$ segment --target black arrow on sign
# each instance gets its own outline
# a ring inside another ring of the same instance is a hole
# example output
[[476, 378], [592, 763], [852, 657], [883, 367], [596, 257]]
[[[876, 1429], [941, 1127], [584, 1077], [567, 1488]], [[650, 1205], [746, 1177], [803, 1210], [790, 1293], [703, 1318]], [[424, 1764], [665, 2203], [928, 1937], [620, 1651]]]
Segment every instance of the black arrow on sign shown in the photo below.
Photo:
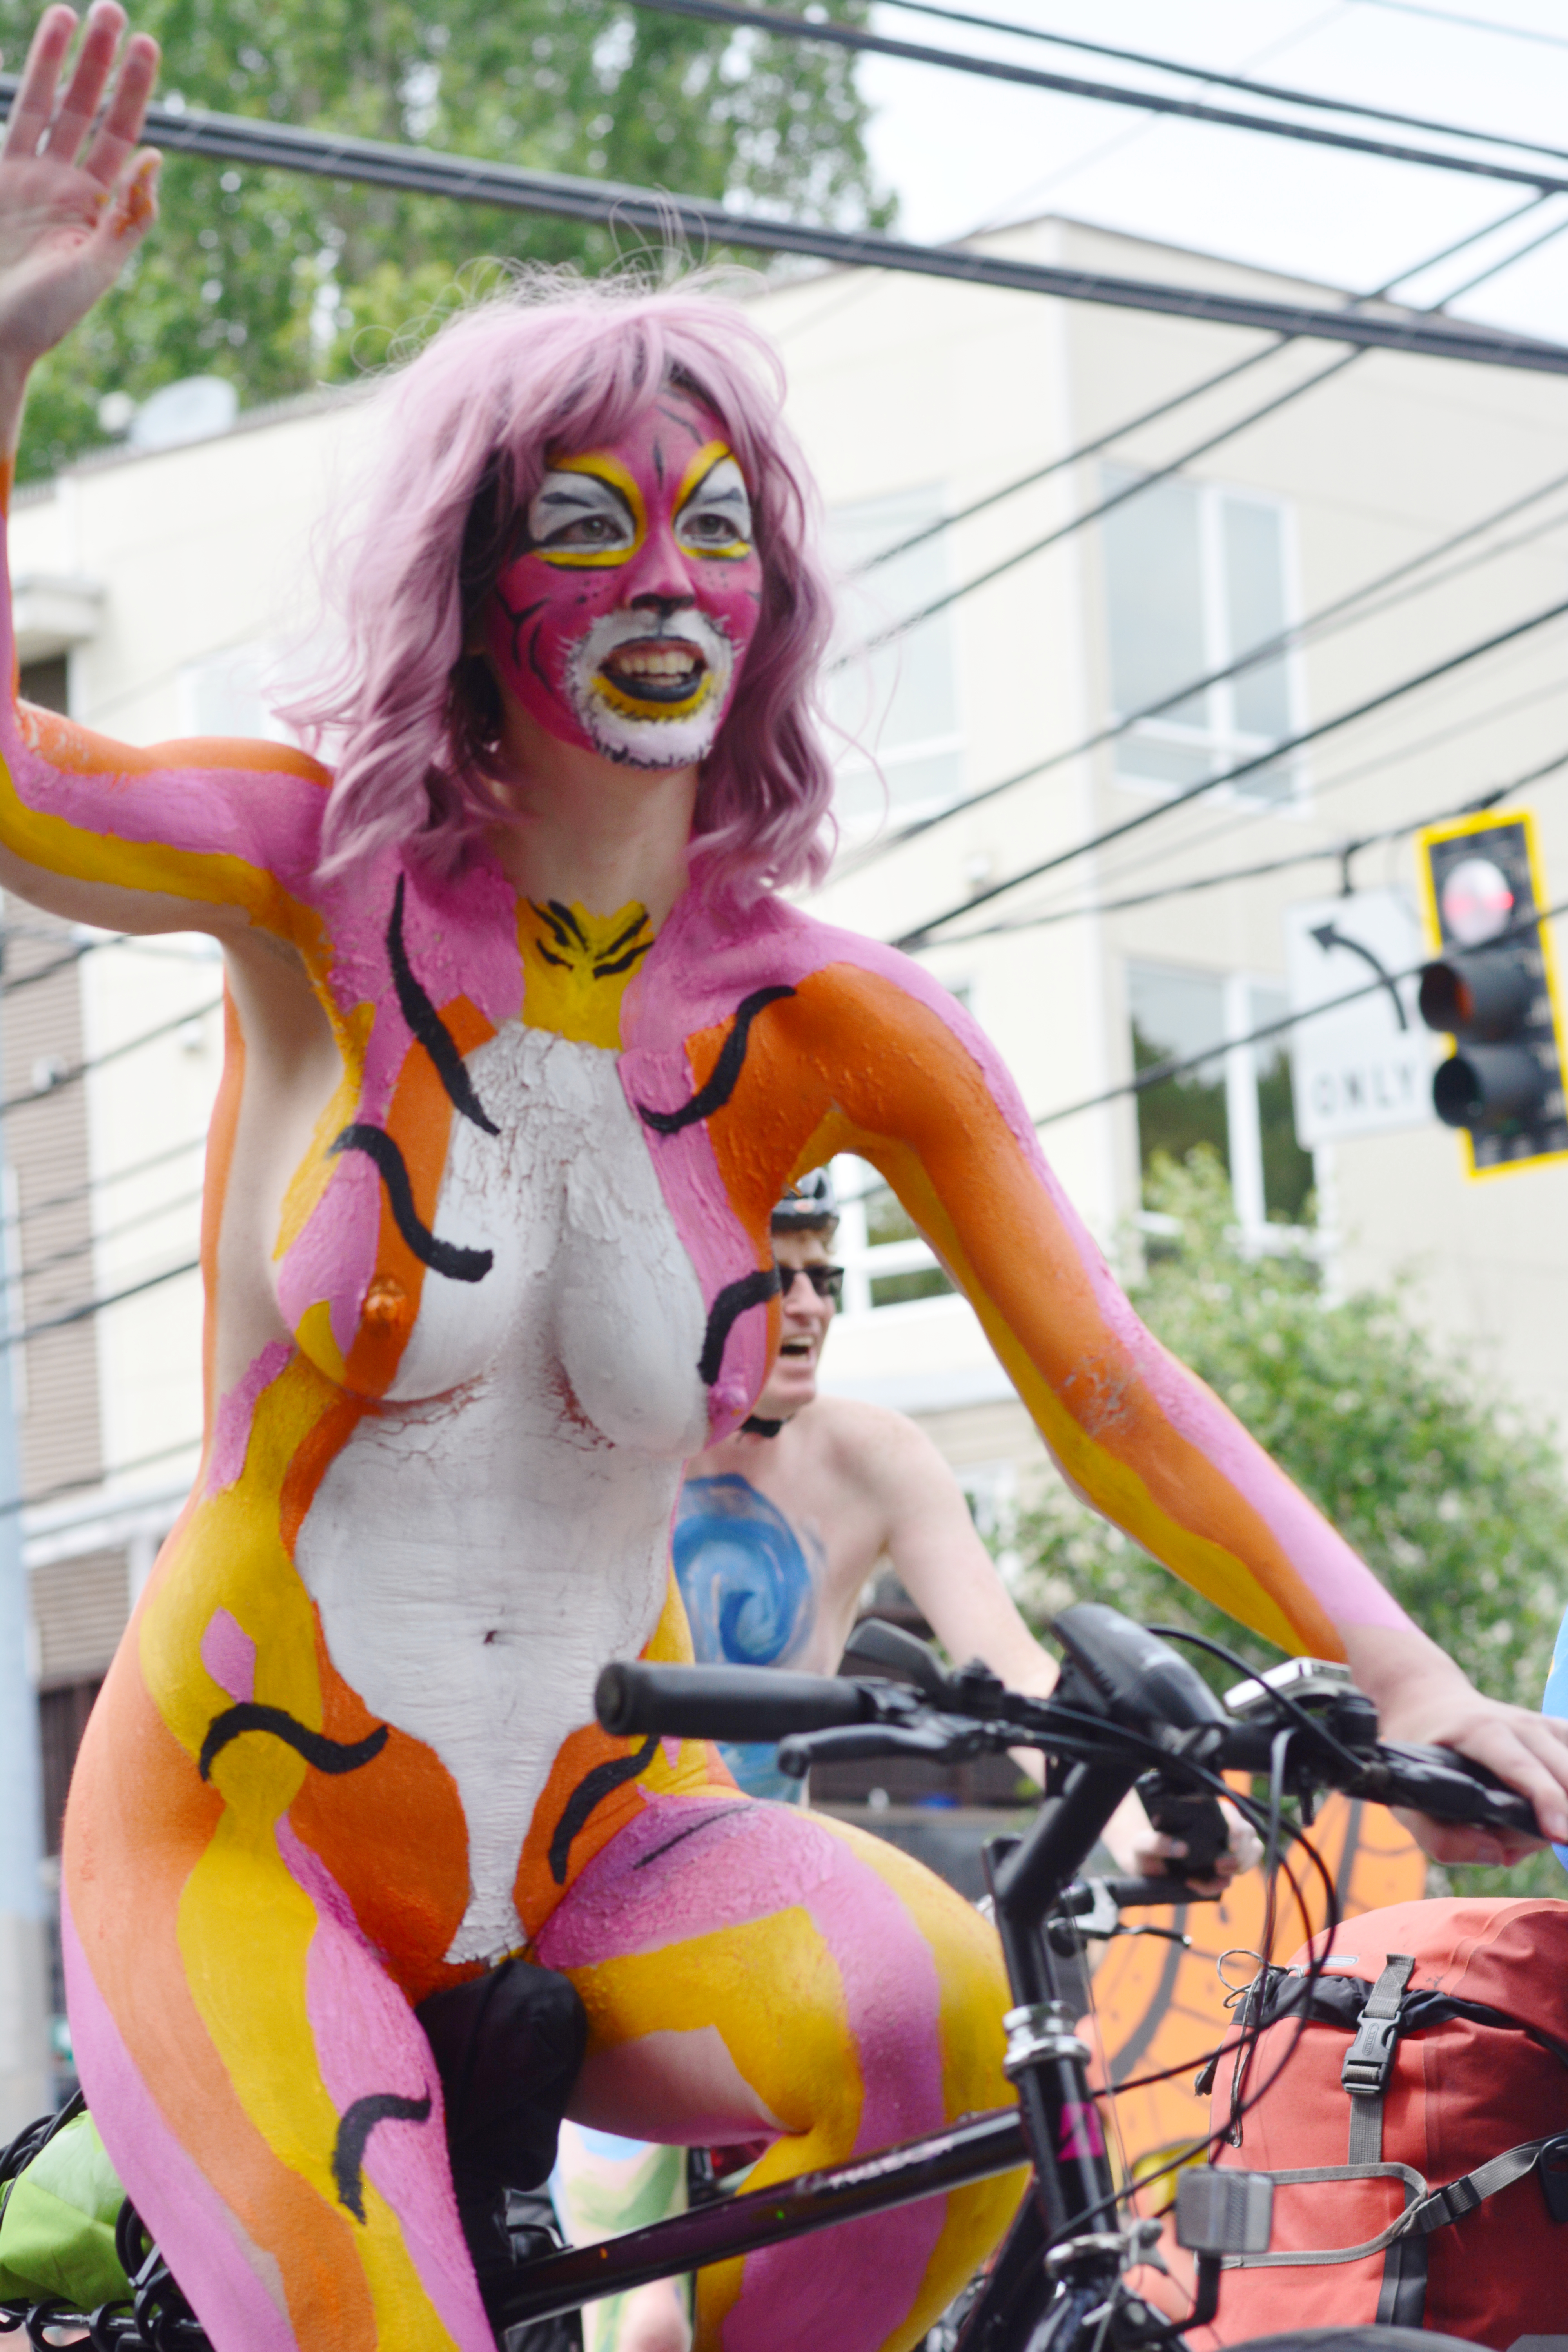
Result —
[[1408, 1019], [1394, 980], [1373, 950], [1357, 940], [1343, 933], [1331, 921], [1313, 929], [1310, 935], [1326, 953], [1338, 947], [1358, 955], [1370, 966], [1385, 986], [1393, 1002], [1398, 1028], [1408, 1031]]

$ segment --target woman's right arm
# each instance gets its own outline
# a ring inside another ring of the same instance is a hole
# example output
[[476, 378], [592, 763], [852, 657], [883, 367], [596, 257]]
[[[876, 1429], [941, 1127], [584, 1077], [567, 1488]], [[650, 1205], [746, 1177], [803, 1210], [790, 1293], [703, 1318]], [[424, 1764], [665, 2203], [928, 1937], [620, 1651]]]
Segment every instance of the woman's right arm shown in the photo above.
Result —
[[[121, 744], [0, 694], [0, 883], [68, 919], [136, 931], [196, 928], [232, 937], [254, 925], [301, 946], [311, 920], [298, 897], [315, 864], [326, 775], [301, 752], [268, 742], [193, 741], [139, 750]], [[10, 489], [29, 371], [112, 284], [154, 220], [157, 157], [136, 147], [157, 67], [156, 45], [139, 34], [120, 48], [127, 19], [114, 0], [101, 0], [89, 12], [79, 55], [62, 94], [59, 81], [77, 21], [68, 6], [49, 7], [37, 31], [0, 155], [0, 490]], [[0, 599], [0, 677], [16, 677], [8, 585]]]

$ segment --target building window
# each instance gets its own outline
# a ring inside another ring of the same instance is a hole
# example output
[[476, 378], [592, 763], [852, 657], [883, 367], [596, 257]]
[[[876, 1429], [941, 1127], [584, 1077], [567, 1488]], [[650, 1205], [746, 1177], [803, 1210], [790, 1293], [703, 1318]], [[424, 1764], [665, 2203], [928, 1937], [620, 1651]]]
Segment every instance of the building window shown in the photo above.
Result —
[[[901, 820], [948, 803], [963, 792], [962, 740], [951, 616], [942, 612], [870, 655], [856, 656], [828, 674], [828, 716], [848, 740], [838, 760], [837, 814], [852, 829], [867, 830], [880, 821], [886, 809]], [[826, 521], [829, 560], [839, 579], [837, 653], [848, 655], [944, 593], [949, 584], [946, 534], [938, 533], [867, 573], [858, 571], [866, 562], [942, 519], [943, 500], [939, 488], [916, 489], [831, 510]]]
[[917, 1302], [952, 1293], [954, 1286], [892, 1191], [868, 1162], [846, 1155], [834, 1161], [834, 1179], [842, 1210], [833, 1252], [847, 1268], [843, 1304], [845, 1312], [858, 1313]]
[[46, 1852], [52, 1856], [59, 1853], [65, 1804], [77, 1754], [93, 1705], [102, 1686], [102, 1675], [76, 1679], [41, 1691], [37, 1701]]
[[64, 715], [68, 713], [68, 661], [65, 653], [22, 665], [18, 672], [17, 691], [21, 699], [37, 707], [47, 709]]
[[[1279, 501], [1179, 478], [1154, 482], [1106, 516], [1103, 522], [1111, 700], [1119, 719], [1158, 702], [1195, 679], [1210, 676], [1279, 635], [1294, 616], [1289, 512]], [[1172, 792], [1190, 787], [1264, 753], [1299, 730], [1300, 697], [1296, 661], [1286, 652], [1184, 698], [1117, 740], [1115, 760], [1118, 780]], [[1259, 768], [1233, 787], [1237, 797], [1266, 807], [1293, 802], [1300, 788], [1299, 765], [1289, 758]], [[1140, 479], [1131, 469], [1111, 465], [1102, 470], [1108, 496]]]
[[1142, 1090], [1136, 1097], [1141, 1164], [1145, 1179], [1156, 1152], [1180, 1160], [1200, 1143], [1214, 1148], [1229, 1172], [1239, 1224], [1253, 1234], [1270, 1224], [1298, 1225], [1305, 1222], [1313, 1181], [1313, 1160], [1296, 1141], [1289, 1066], [1284, 1036], [1250, 1045], [1237, 1042], [1287, 1013], [1284, 990], [1241, 975], [1220, 975], [1172, 967], [1131, 964], [1128, 975], [1134, 1066], [1139, 1073], [1163, 1062], [1214, 1051], [1212, 1059]]

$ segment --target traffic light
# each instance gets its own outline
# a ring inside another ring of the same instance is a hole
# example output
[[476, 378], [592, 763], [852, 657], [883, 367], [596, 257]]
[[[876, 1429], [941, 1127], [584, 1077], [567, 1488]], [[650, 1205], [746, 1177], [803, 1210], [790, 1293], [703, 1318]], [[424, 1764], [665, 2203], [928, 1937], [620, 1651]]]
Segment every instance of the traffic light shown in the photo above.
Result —
[[1433, 1075], [1433, 1104], [1440, 1119], [1466, 1134], [1469, 1173], [1478, 1178], [1568, 1155], [1568, 1117], [1563, 1090], [1564, 1051], [1549, 929], [1535, 919], [1546, 907], [1531, 815], [1489, 813], [1426, 828], [1417, 836], [1429, 933], [1440, 954], [1421, 971], [1418, 1003], [1425, 1023], [1454, 1038], [1456, 1050]]

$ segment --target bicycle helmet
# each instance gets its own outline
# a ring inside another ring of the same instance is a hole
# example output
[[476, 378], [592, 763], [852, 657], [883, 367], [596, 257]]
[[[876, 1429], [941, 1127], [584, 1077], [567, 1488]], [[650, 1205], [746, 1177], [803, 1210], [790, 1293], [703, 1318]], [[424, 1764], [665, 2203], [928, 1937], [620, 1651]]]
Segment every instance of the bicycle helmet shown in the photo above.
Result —
[[789, 1185], [772, 1213], [772, 1230], [776, 1234], [801, 1232], [820, 1232], [826, 1240], [838, 1223], [839, 1210], [829, 1168], [824, 1166], [807, 1173], [798, 1182]]

